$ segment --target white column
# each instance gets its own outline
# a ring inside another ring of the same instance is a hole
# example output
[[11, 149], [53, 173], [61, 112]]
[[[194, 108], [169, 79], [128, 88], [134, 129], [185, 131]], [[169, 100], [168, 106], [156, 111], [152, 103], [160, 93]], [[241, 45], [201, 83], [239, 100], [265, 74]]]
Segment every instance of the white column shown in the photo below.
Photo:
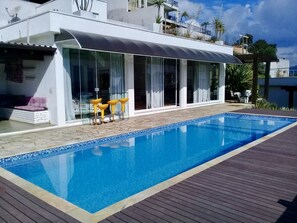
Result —
[[219, 75], [219, 98], [220, 102], [224, 103], [225, 101], [225, 76], [226, 64], [224, 63], [225, 64], [220, 64]]
[[179, 15], [180, 15], [180, 11], [176, 11], [176, 22], [179, 22], [179, 18], [180, 20]]
[[149, 5], [147, 5], [147, 0], [144, 0], [144, 6], [145, 8]]
[[183, 108], [187, 106], [187, 60], [182, 59], [181, 61], [180, 59], [180, 70], [179, 74], [180, 76], [179, 81], [180, 85], [179, 94], [179, 106]]
[[134, 114], [135, 109], [134, 100], [134, 68], [134, 56], [130, 54], [125, 54], [125, 88], [128, 94], [129, 101], [128, 102], [128, 112], [129, 116], [133, 116]]
[[141, 5], [142, 0], [138, 0], [138, 8], [142, 8], [141, 7], [142, 3]]
[[53, 124], [58, 125], [62, 125], [66, 123], [65, 110], [65, 106], [64, 87], [63, 60], [62, 51], [62, 47], [57, 45], [57, 49], [54, 57], [52, 62], [50, 66], [53, 66], [53, 72], [51, 73], [52, 77], [53, 83], [52, 87], [49, 90], [49, 102], [50, 118], [50, 122]]

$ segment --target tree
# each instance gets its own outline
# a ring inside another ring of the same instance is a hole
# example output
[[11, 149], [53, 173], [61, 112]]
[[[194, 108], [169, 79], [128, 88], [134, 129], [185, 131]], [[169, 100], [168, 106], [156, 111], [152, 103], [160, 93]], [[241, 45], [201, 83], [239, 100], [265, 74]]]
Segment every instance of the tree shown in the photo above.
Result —
[[228, 64], [226, 68], [226, 90], [229, 90], [235, 92], [242, 92], [246, 90], [251, 89], [252, 83], [252, 78], [253, 72], [252, 65], [250, 64], [244, 64], [240, 65]]
[[215, 36], [216, 40], [219, 40], [224, 32], [225, 32], [225, 26], [223, 22], [218, 18], [215, 18], [213, 22], [213, 24], [215, 32]]
[[160, 10], [162, 5], [164, 4], [165, 0], [154, 0], [153, 2], [153, 6], [154, 5], [156, 6], [158, 10], [158, 14], [156, 18], [156, 23], [161, 23], [162, 17], [160, 14]]
[[202, 33], [206, 33], [207, 31], [207, 26], [211, 24], [207, 21], [208, 22], [204, 22], [200, 25], [203, 27], [204, 27], [204, 32]]
[[273, 60], [276, 56], [277, 48], [276, 49], [276, 44], [268, 44], [266, 41], [266, 40], [261, 39], [257, 41], [256, 42], [249, 45], [249, 52], [256, 54], [261, 55], [272, 58]]
[[180, 21], [181, 23], [183, 19], [187, 20], [189, 17], [189, 13], [188, 15], [187, 11], [184, 11], [181, 15]]
[[249, 52], [256, 54], [260, 57], [261, 57], [265, 58], [266, 62], [265, 75], [264, 92], [264, 96], [262, 96], [266, 99], [268, 99], [269, 93], [269, 87], [270, 69], [270, 65], [271, 61], [275, 61], [277, 58], [277, 54], [276, 56], [277, 50], [276, 44], [268, 44], [265, 40], [261, 39], [257, 41], [249, 46]]
[[89, 11], [87, 10], [91, 11], [93, 4], [93, 0], [81, 0], [79, 5], [79, 0], [74, 0], [76, 4], [78, 10]]

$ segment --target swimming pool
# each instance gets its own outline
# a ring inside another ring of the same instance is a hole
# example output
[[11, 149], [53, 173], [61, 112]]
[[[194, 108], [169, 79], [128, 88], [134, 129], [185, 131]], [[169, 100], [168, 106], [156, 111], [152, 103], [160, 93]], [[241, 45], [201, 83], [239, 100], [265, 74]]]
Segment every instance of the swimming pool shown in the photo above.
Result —
[[297, 119], [234, 114], [226, 113], [151, 129], [77, 144], [8, 158], [0, 159], [0, 165], [4, 168], [62, 198], [92, 213], [96, 212], [114, 203], [165, 180], [248, 143], [290, 124]]

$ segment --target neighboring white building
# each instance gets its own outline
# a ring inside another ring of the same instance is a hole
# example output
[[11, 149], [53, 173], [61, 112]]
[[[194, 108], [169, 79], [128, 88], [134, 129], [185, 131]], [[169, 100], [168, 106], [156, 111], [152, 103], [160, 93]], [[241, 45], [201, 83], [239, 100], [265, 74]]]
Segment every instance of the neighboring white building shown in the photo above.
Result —
[[[2, 53], [0, 57], [0, 96], [28, 96], [37, 98], [46, 99], [49, 122], [56, 125], [62, 125], [78, 120], [88, 120], [92, 111], [89, 99], [100, 97], [105, 104], [108, 100], [128, 97], [127, 114], [132, 116], [188, 107], [224, 103], [225, 81], [225, 63], [240, 63], [238, 59], [234, 57], [232, 47], [220, 45], [159, 33], [153, 31], [153, 19], [151, 23], [151, 29], [144, 24], [129, 24], [130, 20], [117, 21], [114, 12], [122, 7], [126, 10], [129, 6], [127, 1], [117, 0], [94, 0], [91, 12], [83, 11], [78, 11], [73, 0], [53, 0], [41, 5], [19, 0], [1, 0], [1, 4], [11, 10], [12, 17], [8, 16], [5, 9], [0, 8], [0, 49]], [[20, 20], [12, 23], [8, 21], [17, 16]], [[23, 45], [6, 44], [12, 42], [25, 44]], [[137, 1], [149, 5], [150, 1]], [[11, 53], [15, 53], [15, 57], [11, 58]], [[146, 10], [145, 7], [138, 10]], [[155, 14], [151, 15], [155, 20]]]
[[285, 59], [279, 59], [279, 62], [271, 62], [270, 72], [270, 76], [271, 78], [284, 77], [289, 77], [289, 72], [290, 64], [289, 60]]

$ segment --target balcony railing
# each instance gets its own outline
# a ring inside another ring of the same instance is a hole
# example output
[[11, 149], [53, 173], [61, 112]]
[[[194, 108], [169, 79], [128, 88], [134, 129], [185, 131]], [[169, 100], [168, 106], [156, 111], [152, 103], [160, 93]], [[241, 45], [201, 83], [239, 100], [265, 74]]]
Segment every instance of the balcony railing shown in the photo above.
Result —
[[173, 6], [178, 7], [178, 1], [174, 0], [166, 0], [165, 2], [172, 5]]
[[[166, 3], [172, 6], [178, 7], [178, 1], [176, 0], [164, 0], [164, 3]], [[148, 5], [153, 5], [154, 3], [154, 1], [152, 0], [148, 0]]]
[[191, 24], [185, 23], [184, 22], [180, 24], [185, 27], [186, 28], [187, 28], [191, 31], [197, 32], [211, 36], [211, 31], [206, 29], [203, 27], [196, 26]]

